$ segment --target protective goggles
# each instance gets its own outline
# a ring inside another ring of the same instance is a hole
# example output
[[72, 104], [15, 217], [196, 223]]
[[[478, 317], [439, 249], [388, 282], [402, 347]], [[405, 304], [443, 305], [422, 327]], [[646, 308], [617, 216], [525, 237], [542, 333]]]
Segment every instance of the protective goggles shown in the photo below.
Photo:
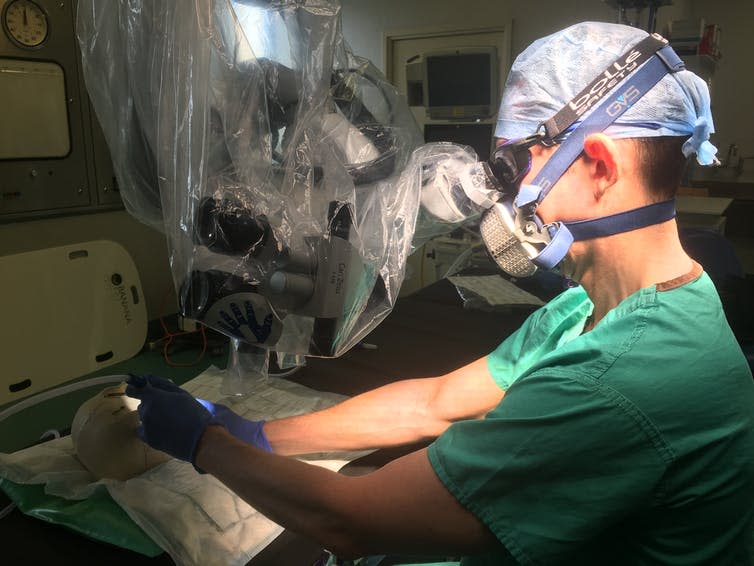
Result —
[[[609, 81], [610, 67], [599, 75], [555, 115], [540, 126], [538, 133], [500, 145], [490, 159], [490, 169], [507, 195], [484, 212], [480, 224], [480, 232], [490, 254], [501, 268], [509, 274], [520, 277], [532, 275], [537, 268], [552, 269], [562, 261], [574, 241], [611, 235], [659, 223], [675, 216], [674, 202], [670, 200], [603, 217], [568, 223], [556, 222], [545, 224], [536, 213], [537, 208], [562, 175], [583, 151], [583, 140], [592, 133], [603, 131], [657, 83], [666, 74], [683, 69], [683, 63], [662, 38], [653, 34], [632, 48], [617, 61], [630, 61], [637, 72]], [[530, 183], [522, 185], [522, 181], [531, 168], [532, 157], [530, 148], [538, 144], [559, 146]]]
[[[491, 256], [504, 271], [516, 277], [531, 276], [538, 268], [552, 269], [562, 261], [574, 241], [603, 237], [660, 223], [675, 216], [674, 200], [670, 200], [607, 216], [566, 223], [558, 221], [545, 224], [537, 214], [537, 208], [560, 178], [583, 151], [583, 140], [591, 134], [603, 131], [667, 74], [682, 70], [683, 63], [662, 37], [652, 34], [630, 49], [613, 65], [637, 71], [614, 77], [610, 66], [551, 118], [540, 125], [537, 132], [527, 137], [508, 141], [497, 147], [488, 163], [468, 163], [458, 159], [449, 159], [440, 152], [426, 169], [423, 181], [422, 205], [432, 216], [445, 222], [456, 223], [480, 214], [480, 233]], [[531, 147], [559, 145], [530, 182], [522, 182], [531, 169], [532, 161]]]
[[507, 141], [497, 147], [489, 161], [490, 169], [503, 188], [505, 193], [517, 193], [523, 179], [531, 169], [532, 161], [531, 147], [539, 144], [549, 148], [561, 142], [564, 136], [557, 140], [549, 139], [543, 130], [526, 137]]

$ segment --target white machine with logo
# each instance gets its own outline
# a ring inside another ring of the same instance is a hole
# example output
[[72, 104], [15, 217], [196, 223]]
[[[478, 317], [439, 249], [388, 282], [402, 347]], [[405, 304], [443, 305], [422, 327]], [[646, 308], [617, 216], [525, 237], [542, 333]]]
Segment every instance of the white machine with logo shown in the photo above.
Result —
[[91, 241], [82, 243], [0, 257], [0, 307], [3, 313], [3, 323], [0, 327], [0, 343], [15, 345], [3, 350], [4, 369], [0, 381], [0, 405], [17, 400], [132, 357], [142, 349], [147, 331], [147, 313], [138, 273], [131, 257], [121, 245], [111, 241]]

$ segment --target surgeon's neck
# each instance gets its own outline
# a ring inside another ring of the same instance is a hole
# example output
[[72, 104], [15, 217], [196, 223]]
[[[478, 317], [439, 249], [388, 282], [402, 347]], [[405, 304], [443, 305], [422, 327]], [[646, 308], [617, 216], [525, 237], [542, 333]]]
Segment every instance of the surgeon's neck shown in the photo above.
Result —
[[593, 240], [574, 243], [564, 264], [564, 274], [581, 284], [594, 304], [592, 325], [596, 325], [606, 314], [624, 299], [640, 289], [685, 275], [693, 268], [693, 262], [681, 247], [675, 219], [664, 223], [633, 231]]

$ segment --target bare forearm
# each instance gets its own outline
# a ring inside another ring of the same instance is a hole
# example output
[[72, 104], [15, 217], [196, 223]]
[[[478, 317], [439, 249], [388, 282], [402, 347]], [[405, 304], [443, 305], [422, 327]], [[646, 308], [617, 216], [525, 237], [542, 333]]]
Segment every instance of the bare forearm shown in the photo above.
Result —
[[215, 476], [244, 500], [267, 517], [286, 528], [315, 540], [330, 548], [343, 547], [344, 543], [338, 537], [355, 526], [343, 517], [342, 502], [346, 502], [346, 509], [360, 508], [360, 504], [351, 485], [353, 479], [322, 468], [279, 455], [264, 452], [237, 440], [220, 427], [210, 425], [204, 435], [197, 450], [196, 465]]
[[413, 553], [424, 552], [464, 553], [477, 551], [496, 543], [488, 530], [447, 491], [432, 470], [425, 451], [417, 451], [365, 476], [349, 477], [286, 457], [268, 453], [237, 440], [222, 427], [210, 426], [205, 432], [197, 450], [196, 464], [216, 477], [261, 513], [286, 528], [317, 541], [340, 556], [347, 557], [379, 552]]
[[428, 411], [435, 378], [399, 381], [355, 397], [328, 409], [314, 413], [266, 422], [265, 431], [275, 453], [289, 455], [326, 451], [357, 450], [401, 445], [436, 437], [448, 424], [439, 422]]
[[503, 394], [489, 374], [485, 357], [444, 376], [429, 378], [398, 381], [350, 399], [334, 407], [319, 412], [265, 423], [265, 432], [275, 452], [286, 455], [301, 454], [314, 452], [382, 448], [410, 444], [436, 438], [454, 421], [481, 417], [502, 399]]

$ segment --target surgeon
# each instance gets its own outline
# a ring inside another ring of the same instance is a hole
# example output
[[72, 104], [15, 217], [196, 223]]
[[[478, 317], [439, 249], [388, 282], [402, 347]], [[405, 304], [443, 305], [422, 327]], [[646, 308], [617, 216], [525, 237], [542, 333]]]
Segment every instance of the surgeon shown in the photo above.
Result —
[[[580, 23], [535, 42], [514, 61], [502, 101], [496, 133], [501, 142], [491, 168], [512, 200], [503, 208], [520, 232], [521, 250], [529, 250], [526, 233], [543, 243], [524, 258], [541, 267], [553, 264], [577, 283], [530, 316], [523, 326], [489, 355], [445, 376], [399, 381], [317, 413], [265, 423], [246, 421], [221, 406], [200, 402], [165, 379], [151, 376], [132, 377], [127, 394], [140, 399], [141, 436], [150, 444], [215, 476], [258, 510], [285, 527], [316, 540], [341, 557], [391, 553], [460, 556], [464, 565], [491, 564], [628, 564], [751, 565], [751, 536], [754, 530], [754, 380], [726, 321], [711, 278], [681, 248], [672, 203], [687, 156], [711, 164], [715, 151], [708, 139], [713, 126], [706, 83], [685, 69], [664, 43], [640, 30], [617, 24]], [[429, 445], [362, 477], [346, 477], [287, 457], [308, 452], [396, 446], [424, 440]]]

